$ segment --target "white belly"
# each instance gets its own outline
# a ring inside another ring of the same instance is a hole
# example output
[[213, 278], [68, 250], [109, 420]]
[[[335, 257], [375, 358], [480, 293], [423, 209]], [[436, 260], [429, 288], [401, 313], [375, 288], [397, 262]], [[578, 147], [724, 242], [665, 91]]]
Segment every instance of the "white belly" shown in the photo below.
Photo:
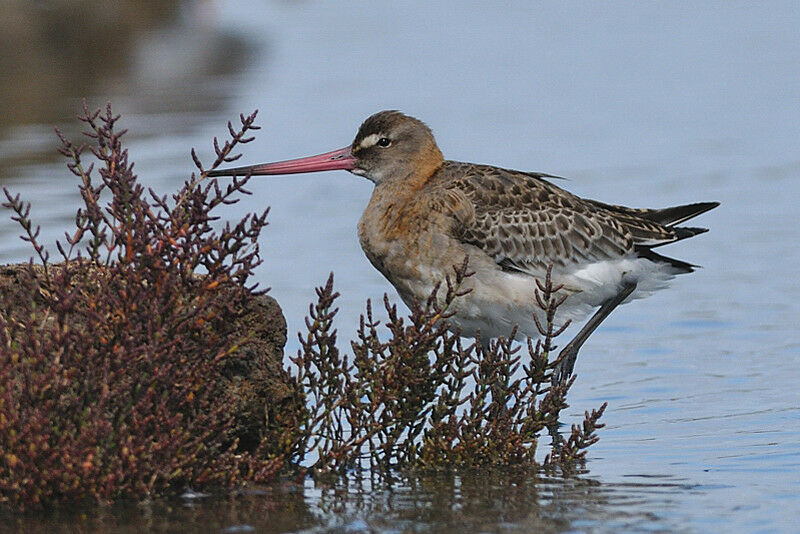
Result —
[[[527, 274], [503, 271], [494, 264], [485, 264], [474, 268], [475, 274], [466, 281], [473, 291], [455, 301], [452, 308], [456, 313], [450, 320], [467, 337], [473, 337], [479, 332], [484, 339], [501, 336], [508, 337], [514, 326], [518, 326], [518, 337], [538, 337], [539, 333], [533, 318], [534, 313], [544, 325], [544, 312], [537, 306], [535, 297], [536, 277]], [[553, 273], [553, 284], [564, 284], [561, 294], [565, 291], [569, 296], [557, 311], [556, 322], [560, 325], [567, 321], [580, 322], [595, 308], [619, 292], [624, 282], [637, 284], [636, 289], [625, 302], [650, 295], [654, 291], [665, 287], [676, 272], [669, 265], [657, 263], [642, 258], [630, 257], [616, 260], [581, 265], [571, 269]]]

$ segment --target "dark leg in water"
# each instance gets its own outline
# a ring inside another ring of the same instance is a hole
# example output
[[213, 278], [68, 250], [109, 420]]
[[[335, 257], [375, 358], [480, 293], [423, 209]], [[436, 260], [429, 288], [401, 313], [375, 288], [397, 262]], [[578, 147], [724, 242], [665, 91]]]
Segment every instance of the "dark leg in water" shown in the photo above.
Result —
[[559, 355], [560, 362], [553, 371], [552, 380], [554, 384], [566, 382], [573, 372], [578, 352], [583, 344], [608, 315], [632, 293], [636, 287], [636, 284], [628, 283], [623, 286], [619, 293], [602, 304], [598, 311], [592, 316], [578, 333], [562, 350]]

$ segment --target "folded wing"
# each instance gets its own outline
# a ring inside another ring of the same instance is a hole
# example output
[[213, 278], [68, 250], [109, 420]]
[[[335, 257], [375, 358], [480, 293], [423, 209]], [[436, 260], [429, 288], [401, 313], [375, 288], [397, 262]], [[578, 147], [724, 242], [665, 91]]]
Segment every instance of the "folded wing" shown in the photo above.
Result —
[[447, 185], [451, 193], [472, 205], [468, 217], [462, 215], [457, 233], [461, 241], [477, 246], [504, 268], [539, 275], [551, 263], [559, 267], [576, 267], [583, 264], [616, 259], [634, 254], [656, 261], [669, 263], [682, 271], [690, 271], [693, 265], [656, 254], [652, 248], [702, 233], [707, 229], [675, 227], [679, 223], [715, 207], [718, 203], [701, 203], [662, 209], [635, 209], [581, 199], [546, 181], [543, 175], [513, 171], [488, 166], [448, 163], [454, 166], [453, 175], [459, 177]]

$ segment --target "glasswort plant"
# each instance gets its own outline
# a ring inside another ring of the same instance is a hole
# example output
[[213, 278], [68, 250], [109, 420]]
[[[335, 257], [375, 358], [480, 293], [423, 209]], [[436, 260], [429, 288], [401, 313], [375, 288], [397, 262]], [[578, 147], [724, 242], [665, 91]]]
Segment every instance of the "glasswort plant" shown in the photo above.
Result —
[[[107, 503], [119, 499], [143, 500], [192, 488], [229, 488], [273, 479], [277, 474], [310, 470], [314, 474], [368, 473], [378, 477], [420, 471], [485, 466], [536, 466], [537, 443], [547, 429], [555, 436], [544, 464], [569, 467], [583, 461], [605, 406], [588, 414], [565, 441], [555, 430], [572, 381], [552, 383], [558, 360], [548, 361], [558, 333], [552, 318], [564, 298], [548, 275], [532, 297], [546, 314], [539, 342], [528, 342], [526, 358], [508, 338], [468, 345], [447, 327], [451, 303], [464, 295], [463, 282], [470, 274], [467, 260], [404, 318], [386, 296], [382, 303], [389, 320], [381, 326], [368, 302], [349, 355], [340, 351], [333, 322], [336, 314], [333, 276], [319, 289], [300, 338], [301, 348], [286, 370], [280, 361], [286, 326], [279, 311], [253, 314], [267, 296], [249, 281], [255, 267], [262, 262], [257, 241], [269, 210], [214, 230], [214, 208], [237, 201], [250, 177], [234, 178], [223, 188], [214, 180], [204, 182], [208, 172], [239, 157], [233, 150], [250, 141], [256, 113], [241, 117], [238, 130], [228, 123], [230, 139], [221, 145], [214, 138], [215, 161], [206, 169], [192, 150], [197, 171], [171, 199], [147, 190], [137, 181], [112, 110], [90, 112], [84, 104], [87, 145], [76, 145], [59, 133], [69, 170], [78, 178], [83, 207], [76, 212], [75, 230], [58, 243], [59, 262], [53, 264], [30, 217], [30, 206], [4, 189], [6, 203], [39, 261], [0, 269], [0, 504], [17, 509], [79, 501]], [[87, 149], [95, 161], [87, 165]]]

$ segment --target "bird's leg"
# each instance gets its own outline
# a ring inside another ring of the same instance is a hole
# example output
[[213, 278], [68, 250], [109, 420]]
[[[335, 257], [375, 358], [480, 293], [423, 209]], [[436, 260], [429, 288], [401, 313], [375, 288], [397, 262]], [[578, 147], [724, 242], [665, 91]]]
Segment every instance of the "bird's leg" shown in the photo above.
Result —
[[560, 361], [553, 371], [552, 380], [554, 384], [566, 382], [573, 372], [578, 352], [583, 344], [609, 314], [631, 294], [636, 287], [636, 283], [625, 283], [618, 294], [604, 302], [596, 313], [592, 316], [578, 333], [562, 350], [559, 355]]
[[[484, 338], [479, 331], [475, 338], [476, 344], [476, 351], [480, 350], [479, 354], [482, 359], [488, 353], [490, 349], [491, 338], [488, 337]], [[477, 349], [479, 345], [480, 349]]]

